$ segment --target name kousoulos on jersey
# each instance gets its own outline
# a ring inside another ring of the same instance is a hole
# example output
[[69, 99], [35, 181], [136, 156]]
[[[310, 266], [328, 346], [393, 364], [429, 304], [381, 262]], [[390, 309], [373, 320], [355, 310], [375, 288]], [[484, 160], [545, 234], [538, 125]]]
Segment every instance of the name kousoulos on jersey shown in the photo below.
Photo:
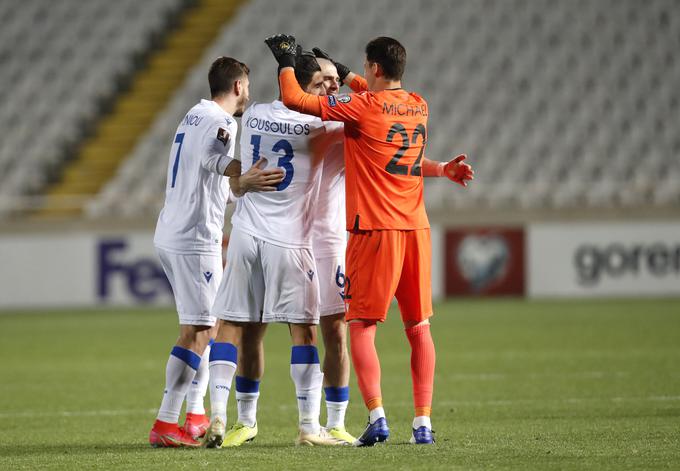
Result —
[[202, 100], [184, 116], [177, 129], [169, 155], [165, 202], [158, 219], [154, 240], [154, 245], [176, 253], [218, 253], [222, 251], [224, 215], [229, 194], [228, 178], [222, 175], [234, 157], [235, 143], [238, 126], [234, 118], [212, 100]]
[[309, 147], [310, 137], [325, 131], [324, 124], [319, 118], [289, 110], [279, 101], [265, 104], [254, 104], [247, 109], [242, 118], [242, 131], [240, 141], [242, 172], [247, 171], [259, 158], [266, 158], [266, 169], [281, 168], [285, 171], [285, 178], [277, 185], [277, 191], [256, 193], [251, 191], [237, 200], [236, 209], [232, 217], [233, 226], [253, 236], [274, 244], [291, 248], [312, 248], [311, 239], [314, 206], [318, 195], [321, 172], [321, 160], [312, 157]]

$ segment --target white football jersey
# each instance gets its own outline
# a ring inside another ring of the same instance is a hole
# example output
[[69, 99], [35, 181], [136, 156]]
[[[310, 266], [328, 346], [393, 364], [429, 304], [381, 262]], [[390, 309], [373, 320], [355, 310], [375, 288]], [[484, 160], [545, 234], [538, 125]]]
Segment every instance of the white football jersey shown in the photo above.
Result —
[[222, 251], [224, 216], [229, 193], [228, 178], [222, 175], [233, 158], [238, 125], [234, 118], [213, 101], [204, 99], [187, 113], [178, 126], [170, 152], [167, 176], [165, 203], [158, 218], [154, 240], [155, 245], [173, 253], [216, 253]]
[[311, 248], [312, 210], [319, 192], [321, 172], [320, 162], [313, 162], [309, 146], [310, 135], [325, 131], [324, 124], [319, 118], [289, 110], [279, 100], [265, 104], [254, 104], [247, 109], [242, 118], [242, 131], [240, 141], [242, 172], [246, 171], [260, 158], [266, 158], [268, 169], [279, 167], [285, 171], [285, 178], [277, 187], [277, 191], [257, 193], [249, 192], [237, 200], [236, 209], [232, 217], [232, 225], [246, 233], [276, 245], [292, 248]]
[[[330, 146], [325, 154], [323, 162], [320, 189], [314, 211], [313, 228], [313, 255], [318, 258], [332, 256], [340, 254], [344, 255], [347, 240], [345, 206], [345, 171], [343, 142], [341, 141]], [[329, 122], [326, 125], [327, 130], [337, 129], [342, 131], [343, 123]]]

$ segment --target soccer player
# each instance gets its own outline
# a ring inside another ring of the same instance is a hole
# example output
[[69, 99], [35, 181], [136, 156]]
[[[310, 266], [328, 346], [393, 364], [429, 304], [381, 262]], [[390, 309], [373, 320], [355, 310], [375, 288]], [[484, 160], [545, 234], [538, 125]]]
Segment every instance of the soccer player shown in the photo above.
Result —
[[[349, 401], [349, 376], [350, 372], [344, 307], [345, 265], [345, 253], [347, 237], [345, 226], [345, 177], [342, 135], [337, 138], [329, 138], [324, 151], [322, 166], [321, 187], [313, 215], [313, 251], [316, 262], [320, 291], [320, 326], [326, 354], [323, 359], [324, 389], [327, 413], [326, 429], [330, 435], [349, 444], [356, 440], [345, 428], [345, 415]], [[337, 95], [341, 84], [335, 64], [330, 60], [322, 55], [320, 50], [315, 47], [314, 52], [322, 72], [326, 95]], [[342, 133], [342, 123], [325, 122], [326, 126], [333, 133]]]
[[[220, 57], [211, 66], [208, 76], [212, 100], [203, 100], [188, 111], [178, 126], [169, 158], [165, 203], [158, 220], [154, 240], [154, 244], [164, 270], [172, 286], [179, 317], [180, 335], [167, 361], [165, 390], [157, 417], [149, 436], [150, 445], [161, 447], [198, 446], [197, 437], [203, 435], [208, 424], [203, 404], [208, 378], [208, 345], [214, 330], [215, 318], [209, 314], [222, 274], [222, 239], [225, 208], [231, 189], [236, 196], [248, 191], [273, 191], [283, 178], [283, 172], [275, 170], [261, 170], [262, 161], [242, 176], [240, 162], [234, 159], [235, 138], [237, 131], [236, 117], [243, 113], [249, 95], [248, 66], [232, 58]], [[185, 396], [187, 400], [186, 422], [183, 427], [178, 427], [178, 419]], [[229, 186], [224, 176], [231, 177]]]
[[[291, 111], [277, 100], [267, 104], [253, 104], [242, 118], [241, 153], [244, 169], [262, 157], [268, 161], [267, 168], [280, 167], [285, 170], [285, 177], [274, 192], [257, 194], [251, 193], [239, 199], [232, 220], [233, 227], [227, 254], [228, 263], [212, 311], [220, 320], [216, 341], [210, 352], [211, 422], [204, 438], [205, 447], [239, 446], [257, 435], [256, 407], [264, 364], [262, 342], [268, 322], [283, 322], [289, 325], [292, 342], [290, 374], [295, 384], [299, 413], [299, 433], [295, 444], [306, 445], [335, 445], [343, 443], [331, 437], [320, 427], [319, 416], [323, 375], [320, 369], [316, 340], [316, 325], [318, 321], [318, 274], [312, 251], [312, 209], [319, 192], [321, 165], [309, 154], [310, 137], [326, 132], [321, 119]], [[314, 95], [323, 94], [324, 88], [320, 68], [313, 55], [300, 54], [294, 79]], [[237, 363], [236, 390], [238, 420], [226, 434], [226, 406]]]
[[[304, 93], [293, 79], [295, 38], [287, 35], [278, 35], [265, 40], [280, 65], [280, 87], [284, 104], [292, 109], [328, 120], [344, 122], [344, 144], [346, 171], [347, 225], [350, 235], [346, 256], [347, 271], [345, 281], [346, 318], [350, 325], [351, 355], [364, 401], [369, 411], [369, 424], [354, 445], [370, 446], [388, 439], [389, 434], [380, 385], [380, 366], [374, 340], [378, 322], [384, 321], [392, 297], [396, 296], [411, 349], [411, 366], [415, 412], [411, 443], [430, 444], [434, 442], [430, 417], [434, 376], [435, 352], [428, 319], [432, 316], [430, 276], [431, 255], [429, 225], [423, 202], [423, 176], [446, 176], [464, 186], [474, 176], [471, 167], [463, 162], [465, 156], [459, 156], [446, 164], [423, 159], [427, 130], [428, 105], [422, 97], [402, 89], [401, 82], [406, 60], [405, 48], [395, 39], [380, 36], [367, 44], [364, 66], [366, 91], [347, 95], [319, 97]], [[364, 88], [359, 77], [349, 75], [349, 69], [336, 63], [341, 80], [350, 80], [352, 88]]]

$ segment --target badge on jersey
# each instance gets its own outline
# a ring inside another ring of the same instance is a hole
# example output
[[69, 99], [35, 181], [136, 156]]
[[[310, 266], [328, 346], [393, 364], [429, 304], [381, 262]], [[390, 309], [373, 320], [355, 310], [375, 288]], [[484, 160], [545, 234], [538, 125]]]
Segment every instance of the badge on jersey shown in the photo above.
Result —
[[335, 107], [337, 104], [336, 97], [332, 95], [328, 95], [327, 97], [328, 103], [330, 107]]
[[344, 104], [349, 103], [351, 100], [351, 96], [348, 94], [342, 94], [337, 96], [337, 101]]
[[227, 146], [230, 139], [230, 135], [228, 131], [225, 129], [220, 127], [218, 129], [216, 138], [226, 146]]

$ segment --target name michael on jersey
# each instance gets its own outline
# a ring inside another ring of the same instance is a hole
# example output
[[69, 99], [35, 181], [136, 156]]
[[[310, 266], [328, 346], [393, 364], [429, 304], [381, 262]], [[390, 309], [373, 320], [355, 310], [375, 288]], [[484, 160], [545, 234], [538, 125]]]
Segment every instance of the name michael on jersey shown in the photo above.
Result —
[[251, 117], [246, 120], [245, 127], [265, 132], [269, 132], [278, 134], [293, 135], [299, 136], [300, 135], [308, 135], [310, 132], [310, 128], [309, 124], [296, 124], [289, 122], [277, 122], [255, 117]]
[[398, 103], [398, 104], [383, 102], [382, 112], [383, 114], [403, 116], [428, 116], [427, 104], [417, 105], [415, 106], [403, 103]]

